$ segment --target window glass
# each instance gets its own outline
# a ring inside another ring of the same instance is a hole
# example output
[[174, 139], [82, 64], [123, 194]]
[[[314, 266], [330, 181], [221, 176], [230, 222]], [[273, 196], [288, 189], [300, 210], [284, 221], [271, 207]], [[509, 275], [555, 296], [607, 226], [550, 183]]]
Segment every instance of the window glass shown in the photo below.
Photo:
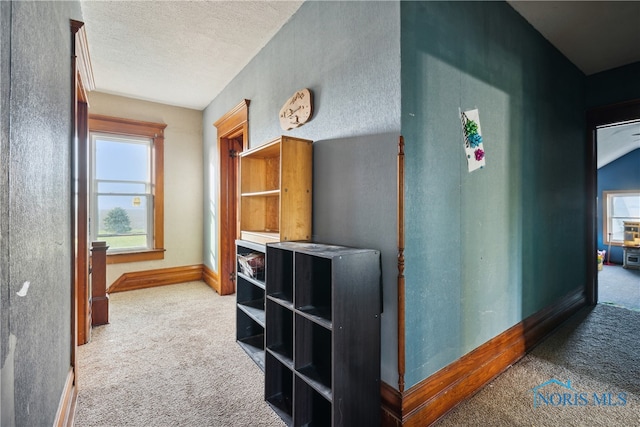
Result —
[[623, 192], [605, 192], [604, 215], [604, 225], [605, 233], [604, 237], [605, 243], [622, 244], [624, 241], [624, 222], [635, 222], [640, 221], [640, 192], [628, 191]]
[[151, 180], [151, 140], [143, 138], [129, 138], [92, 134], [94, 166], [93, 180], [94, 220], [92, 227], [94, 240], [106, 241], [110, 252], [153, 248], [153, 226]]

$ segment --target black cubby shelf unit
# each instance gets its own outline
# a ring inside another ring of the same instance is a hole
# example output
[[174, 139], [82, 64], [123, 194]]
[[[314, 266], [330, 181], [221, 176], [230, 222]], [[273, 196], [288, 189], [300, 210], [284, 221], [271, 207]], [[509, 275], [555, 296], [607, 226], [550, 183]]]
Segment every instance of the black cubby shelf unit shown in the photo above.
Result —
[[327, 426], [380, 425], [380, 352], [381, 276], [379, 251], [313, 243], [293, 242], [267, 243], [266, 250], [266, 334], [265, 399], [287, 425], [298, 426], [318, 425]]
[[266, 249], [264, 245], [248, 241], [236, 240], [236, 341], [264, 372], [265, 368], [265, 326], [266, 322], [265, 309], [265, 292], [266, 288], [264, 268], [249, 272], [243, 270], [240, 265], [240, 259], [253, 254], [264, 257]]

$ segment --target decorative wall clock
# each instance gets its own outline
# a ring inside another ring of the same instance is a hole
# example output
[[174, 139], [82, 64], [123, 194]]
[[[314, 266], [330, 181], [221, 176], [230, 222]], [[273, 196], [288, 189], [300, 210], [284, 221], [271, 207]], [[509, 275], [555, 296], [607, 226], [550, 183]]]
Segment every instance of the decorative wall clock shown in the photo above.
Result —
[[312, 94], [310, 90], [305, 88], [296, 92], [292, 97], [287, 100], [281, 109], [279, 115], [280, 124], [283, 130], [289, 130], [301, 126], [311, 119], [312, 115]]

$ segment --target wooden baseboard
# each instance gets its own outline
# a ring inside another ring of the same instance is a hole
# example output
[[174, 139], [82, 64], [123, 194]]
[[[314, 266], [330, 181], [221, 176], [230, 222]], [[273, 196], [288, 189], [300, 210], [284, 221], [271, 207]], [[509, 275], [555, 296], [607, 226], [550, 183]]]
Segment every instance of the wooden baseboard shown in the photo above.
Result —
[[53, 425], [55, 427], [72, 427], [74, 423], [75, 411], [77, 400], [77, 389], [75, 383], [75, 373], [74, 368], [70, 368], [67, 377], [60, 400], [59, 405]]
[[433, 423], [458, 404], [471, 396], [521, 358], [554, 329], [580, 309], [586, 305], [586, 295], [582, 288], [567, 295], [556, 303], [532, 315], [414, 386], [402, 393], [383, 382], [381, 390], [383, 426], [427, 426]]
[[159, 286], [202, 280], [203, 278], [203, 264], [168, 268], [125, 273], [119, 278], [108, 288], [107, 293], [113, 293], [141, 289]]
[[218, 275], [207, 266], [203, 264], [203, 272], [202, 277], [203, 281], [207, 284], [219, 294], [221, 291], [220, 287], [220, 283], [218, 279]]

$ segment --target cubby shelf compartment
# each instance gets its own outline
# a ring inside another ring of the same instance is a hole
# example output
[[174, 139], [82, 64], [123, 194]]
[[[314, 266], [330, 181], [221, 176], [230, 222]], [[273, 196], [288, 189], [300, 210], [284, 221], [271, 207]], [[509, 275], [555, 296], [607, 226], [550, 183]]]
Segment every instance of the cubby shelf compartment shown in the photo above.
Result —
[[296, 376], [294, 387], [297, 405], [296, 406], [294, 425], [299, 426], [332, 426], [332, 405], [331, 400], [327, 400], [326, 397], [320, 394], [315, 390], [309, 386], [307, 382], [301, 378]]
[[283, 363], [293, 370], [293, 359], [294, 355], [293, 338], [294, 323], [293, 314], [290, 310], [269, 298], [267, 300], [267, 312], [268, 322], [273, 325], [278, 325], [278, 328], [266, 329], [266, 348]]
[[237, 329], [237, 342], [262, 370], [264, 370], [264, 327], [258, 323], [251, 317], [241, 310], [236, 313]]
[[301, 240], [311, 239], [312, 171], [312, 141], [286, 136], [282, 136], [264, 144], [241, 153], [240, 158], [240, 234], [242, 239], [264, 244], [270, 242]]
[[293, 384], [294, 378], [293, 371], [282, 363], [269, 352], [266, 355], [265, 386], [265, 399], [267, 402], [287, 425], [292, 425], [293, 413], [293, 399], [294, 393]]
[[267, 271], [267, 280], [270, 284], [267, 290], [267, 296], [273, 299], [277, 299], [283, 304], [293, 308], [293, 252], [274, 248], [269, 249], [269, 268]]
[[[242, 273], [236, 267], [236, 339], [238, 343], [263, 371], [265, 367], [265, 328], [266, 322], [265, 299], [265, 290], [264, 273], [261, 278], [252, 278]], [[252, 253], [265, 254], [265, 247], [256, 243], [237, 240], [236, 245], [237, 256], [245, 256]]]
[[331, 401], [332, 397], [332, 336], [331, 331], [296, 313], [295, 334], [295, 362], [294, 366], [296, 371], [313, 388], [324, 396], [327, 400]]
[[[302, 426], [314, 425], [329, 426], [380, 425], [380, 322], [381, 302], [380, 255], [378, 251], [312, 243], [290, 242], [266, 244], [266, 343], [265, 395], [287, 425]], [[282, 396], [287, 396], [286, 410], [282, 410]]]

